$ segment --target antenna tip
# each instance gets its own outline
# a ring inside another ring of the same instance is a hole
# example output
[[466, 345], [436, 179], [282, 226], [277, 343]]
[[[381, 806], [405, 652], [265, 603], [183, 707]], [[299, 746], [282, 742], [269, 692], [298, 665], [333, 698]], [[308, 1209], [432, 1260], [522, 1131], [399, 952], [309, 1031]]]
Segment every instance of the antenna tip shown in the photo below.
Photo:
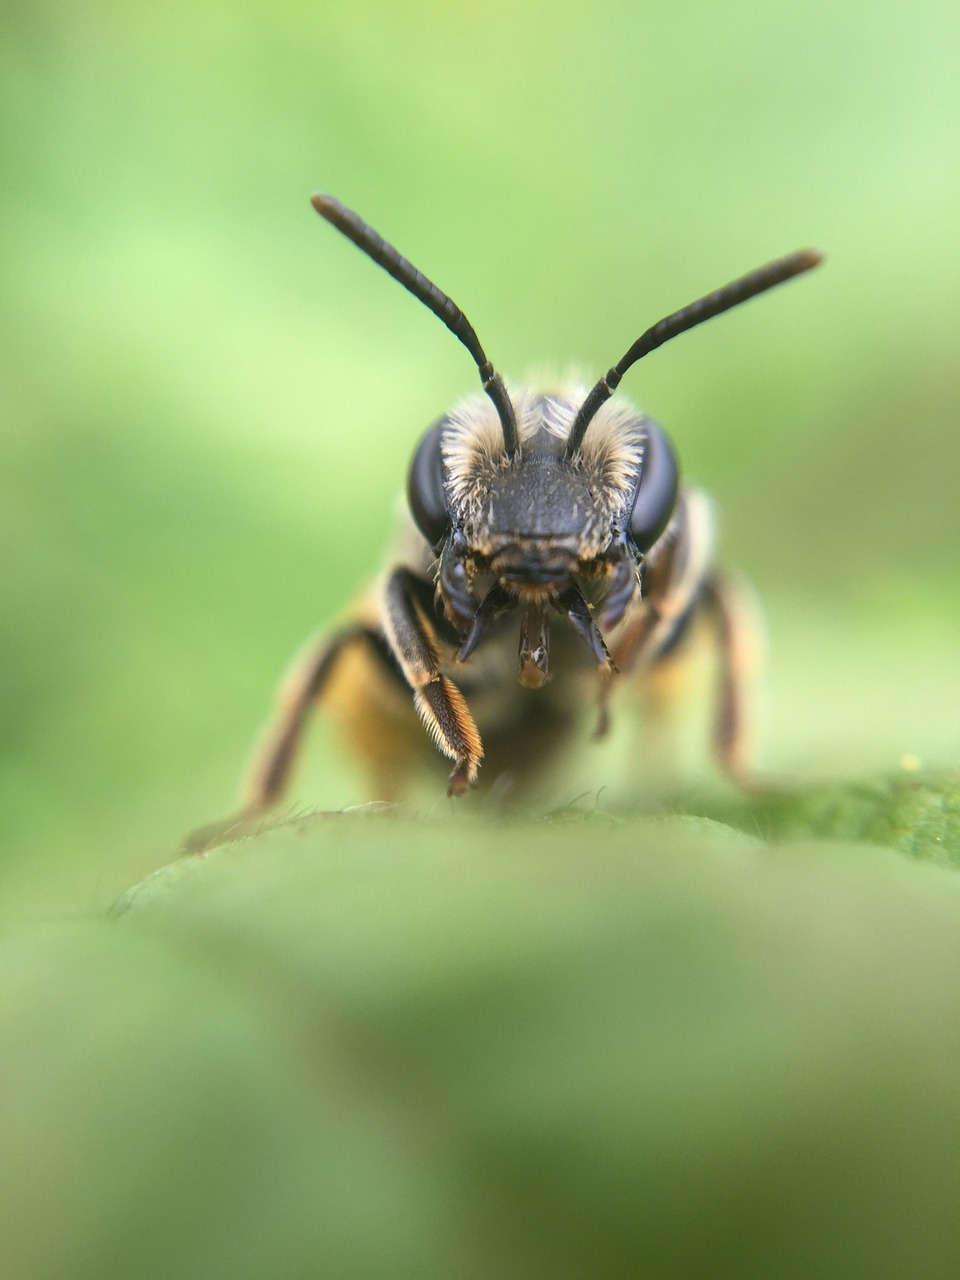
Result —
[[329, 216], [330, 212], [341, 209], [342, 205], [333, 197], [325, 194], [315, 193], [310, 196], [310, 201], [316, 212], [325, 217]]
[[821, 264], [827, 256], [824, 250], [812, 247], [799, 250], [793, 256], [797, 263], [798, 271], [802, 272], [813, 268]]

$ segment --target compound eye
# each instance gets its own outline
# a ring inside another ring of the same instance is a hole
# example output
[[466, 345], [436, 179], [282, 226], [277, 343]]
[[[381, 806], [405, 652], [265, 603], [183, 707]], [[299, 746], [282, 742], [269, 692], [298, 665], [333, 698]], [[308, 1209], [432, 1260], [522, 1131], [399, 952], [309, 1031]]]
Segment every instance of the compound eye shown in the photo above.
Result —
[[441, 420], [428, 431], [419, 444], [413, 458], [408, 476], [408, 503], [415, 522], [432, 547], [437, 548], [449, 531], [450, 521], [444, 488], [441, 447], [441, 438], [445, 420]]
[[630, 537], [640, 553], [648, 551], [664, 531], [674, 511], [679, 483], [679, 473], [672, 447], [657, 424], [648, 420], [646, 424], [647, 439], [641, 473], [628, 529]]

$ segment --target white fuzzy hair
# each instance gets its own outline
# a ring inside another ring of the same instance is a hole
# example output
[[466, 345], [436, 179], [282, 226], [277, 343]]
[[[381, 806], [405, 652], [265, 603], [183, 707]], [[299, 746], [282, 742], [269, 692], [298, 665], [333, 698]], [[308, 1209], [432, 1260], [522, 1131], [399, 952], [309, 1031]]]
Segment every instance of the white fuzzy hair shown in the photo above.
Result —
[[[645, 420], [629, 402], [617, 395], [603, 404], [592, 419], [573, 464], [582, 471], [595, 491], [601, 520], [611, 522], [633, 492], [645, 453], [646, 431]], [[481, 394], [466, 399], [451, 410], [441, 444], [452, 502], [457, 509], [467, 512], [476, 505], [494, 477], [512, 464], [505, 454], [502, 428], [495, 408], [488, 396]], [[562, 440], [568, 437], [578, 410], [589, 390], [574, 381], [554, 391], [509, 387], [509, 392], [516, 414], [520, 459], [524, 450], [540, 429]]]

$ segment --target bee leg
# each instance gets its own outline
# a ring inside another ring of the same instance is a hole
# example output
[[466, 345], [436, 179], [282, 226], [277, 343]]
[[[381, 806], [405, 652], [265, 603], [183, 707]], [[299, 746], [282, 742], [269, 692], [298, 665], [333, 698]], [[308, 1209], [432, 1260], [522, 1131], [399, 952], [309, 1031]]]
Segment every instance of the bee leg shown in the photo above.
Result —
[[652, 672], [665, 668], [697, 617], [708, 618], [713, 622], [719, 667], [719, 683], [712, 735], [712, 751], [719, 766], [738, 787], [750, 791], [769, 791], [772, 783], [756, 773], [753, 766], [755, 722], [750, 706], [750, 686], [759, 661], [760, 624], [749, 591], [742, 583], [716, 572], [710, 565], [712, 546], [709, 503], [701, 493], [694, 491], [684, 496], [668, 529], [646, 558], [642, 600], [629, 614], [612, 653], [615, 663], [622, 672], [643, 666]]
[[234, 836], [247, 833], [261, 816], [279, 801], [288, 784], [299, 750], [307, 717], [312, 703], [320, 696], [341, 654], [347, 646], [364, 638], [368, 634], [364, 628], [354, 627], [342, 631], [319, 644], [312, 644], [296, 658], [281, 683], [277, 696], [277, 709], [262, 741], [257, 747], [242, 788], [242, 801], [240, 809], [228, 818], [208, 825], [189, 834], [181, 847], [185, 853], [199, 853]]
[[254, 754], [242, 787], [242, 815], [247, 818], [259, 815], [276, 804], [287, 788], [300, 748], [307, 719], [312, 706], [322, 693], [338, 660], [346, 647], [365, 638], [366, 628], [352, 626], [317, 644], [311, 644], [296, 658], [282, 680], [277, 693], [274, 716]]
[[692, 491], [682, 497], [668, 528], [646, 557], [643, 574], [643, 593], [639, 603], [629, 610], [623, 629], [612, 649], [612, 659], [618, 671], [627, 674], [636, 667], [654, 663], [664, 651], [670, 648], [679, 627], [697, 599], [708, 571], [712, 547], [711, 513], [708, 499], [699, 491]]
[[702, 604], [714, 620], [719, 663], [719, 686], [713, 732], [713, 752], [719, 766], [741, 788], [748, 791], [769, 791], [774, 784], [756, 773], [753, 762], [755, 723], [749, 707], [749, 689], [760, 661], [761, 629], [754, 600], [748, 588], [739, 580], [713, 572], [703, 583]]
[[449, 781], [448, 795], [463, 795], [475, 782], [483, 751], [479, 733], [459, 688], [440, 672], [440, 655], [435, 631], [422, 606], [423, 581], [408, 569], [396, 568], [389, 576], [384, 591], [383, 627], [390, 647], [413, 694], [415, 708], [439, 750], [456, 764]]

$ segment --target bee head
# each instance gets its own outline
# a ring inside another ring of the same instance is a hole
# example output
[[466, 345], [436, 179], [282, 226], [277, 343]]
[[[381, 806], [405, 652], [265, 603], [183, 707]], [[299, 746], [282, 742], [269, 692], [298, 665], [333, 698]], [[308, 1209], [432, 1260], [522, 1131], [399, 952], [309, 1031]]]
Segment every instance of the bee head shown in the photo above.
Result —
[[452, 539], [470, 561], [474, 572], [486, 571], [505, 581], [533, 588], [567, 581], [578, 572], [627, 546], [635, 558], [648, 550], [666, 527], [676, 502], [678, 471], [672, 448], [659, 426], [622, 400], [602, 407], [588, 439], [573, 456], [567, 451], [568, 436], [586, 394], [582, 387], [570, 386], [550, 395], [524, 390], [512, 392], [519, 446], [512, 455], [505, 451], [494, 412], [483, 398], [471, 398], [427, 431], [414, 456], [407, 483], [410, 508], [419, 529], [438, 552]]
[[678, 471], [673, 451], [660, 427], [623, 401], [602, 405], [588, 441], [572, 456], [567, 449], [569, 434], [585, 395], [583, 388], [574, 385], [554, 394], [513, 391], [519, 445], [512, 455], [504, 450], [494, 410], [483, 398], [471, 398], [432, 427], [420, 442], [409, 472], [408, 493], [411, 510], [420, 529], [439, 555], [438, 586], [446, 616], [466, 636], [459, 657], [464, 661], [494, 621], [521, 605], [520, 679], [535, 688], [546, 680], [548, 659], [547, 606], [567, 615], [606, 674], [613, 668], [587, 599], [603, 604], [601, 619], [608, 626], [619, 620], [638, 587], [637, 563], [667, 526], [677, 501]]
[[422, 440], [411, 465], [408, 488], [411, 511], [419, 528], [440, 557], [438, 583], [447, 617], [467, 635], [459, 657], [463, 660], [491, 622], [512, 607], [526, 606], [521, 631], [521, 682], [536, 685], [546, 677], [546, 603], [567, 614], [606, 672], [611, 669], [610, 659], [577, 579], [592, 576], [606, 582], [605, 624], [616, 623], [637, 589], [637, 562], [665, 530], [677, 497], [677, 466], [661, 428], [623, 403], [607, 404], [626, 371], [639, 359], [685, 331], [819, 264], [821, 253], [805, 249], [765, 265], [662, 319], [644, 332], [588, 393], [577, 387], [554, 396], [509, 391], [486, 355], [472, 326], [454, 302], [366, 223], [331, 196], [314, 195], [313, 208], [440, 318], [473, 356], [487, 400], [472, 400], [434, 425]]

